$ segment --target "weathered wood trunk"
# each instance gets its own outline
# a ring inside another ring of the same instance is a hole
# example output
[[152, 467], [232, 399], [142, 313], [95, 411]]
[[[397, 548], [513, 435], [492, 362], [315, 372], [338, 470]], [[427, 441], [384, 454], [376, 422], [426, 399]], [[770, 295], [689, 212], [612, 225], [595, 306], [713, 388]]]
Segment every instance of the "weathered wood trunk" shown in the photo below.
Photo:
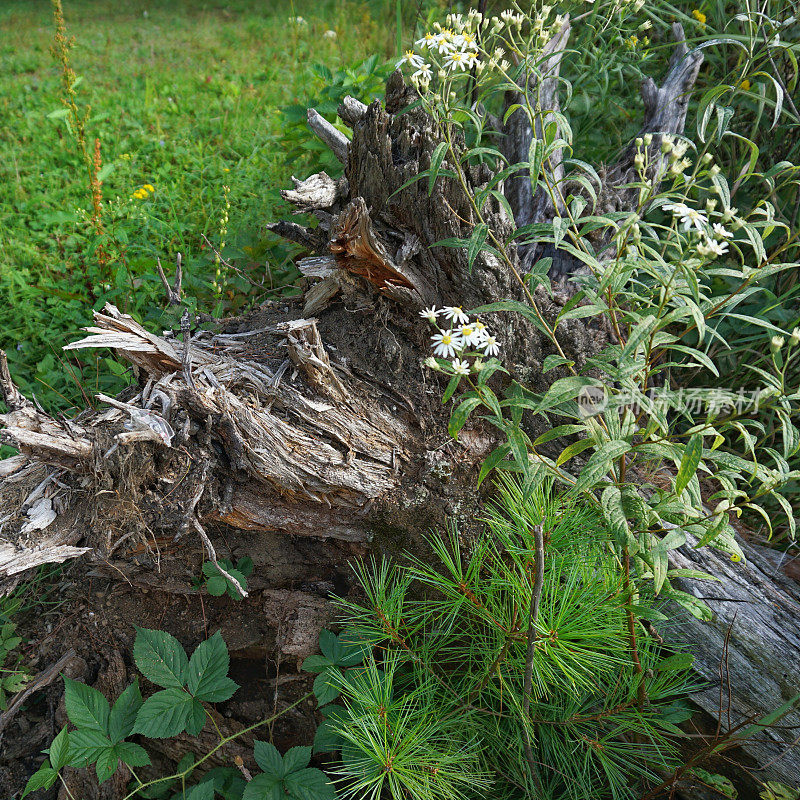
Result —
[[[479, 527], [475, 469], [496, 443], [493, 431], [473, 422], [455, 443], [447, 436], [440, 378], [420, 363], [429, 354], [428, 332], [417, 316], [422, 305], [459, 305], [467, 309], [502, 298], [522, 298], [514, 274], [489, 254], [481, 254], [470, 271], [462, 250], [430, 247], [436, 240], [468, 236], [474, 221], [471, 209], [456, 182], [438, 179], [430, 196], [424, 180], [399, 188], [429, 166], [437, 137], [421, 110], [400, 114], [415, 96], [397, 72], [388, 82], [385, 104], [363, 105], [348, 98], [339, 115], [353, 130], [352, 142], [311, 110], [308, 123], [346, 165], [342, 180], [316, 174], [283, 194], [299, 209], [317, 216], [316, 228], [285, 221], [271, 227], [311, 252], [299, 265], [306, 282], [303, 300], [272, 302], [216, 328], [155, 336], [111, 305], [96, 315], [87, 337], [66, 348], [109, 347], [133, 369], [137, 386], [70, 420], [52, 420], [17, 392], [3, 362], [0, 385], [7, 407], [0, 439], [17, 447], [21, 455], [0, 463], [0, 581], [6, 591], [38, 564], [76, 559], [98, 580], [121, 583], [134, 608], [139, 592], [158, 592], [162, 604], [192, 593], [193, 562], [202, 546], [210, 557], [251, 554], [257, 565], [248, 596], [227, 632], [233, 654], [255, 652], [275, 665], [274, 698], [278, 704], [280, 663], [312, 653], [320, 628], [332, 617], [326, 596], [353, 588], [349, 564], [355, 556], [420, 547], [421, 534], [454, 518], [466, 538]], [[797, 586], [763, 567], [764, 559], [753, 550], [750, 564], [733, 565], [710, 552], [685, 549], [677, 557], [682, 565], [699, 565], [723, 578], [717, 589], [687, 579], [681, 587], [697, 595], [737, 593], [732, 602], [714, 601], [715, 622], [684, 624], [696, 646], [698, 672], [713, 684], [697, 701], [714, 711], [725, 635], [731, 674], [731, 722], [770, 711], [800, 690]], [[675, 133], [683, 129], [686, 102], [703, 57], [680, 43], [663, 87], [645, 83], [645, 133]], [[508, 314], [491, 320], [517, 377], [542, 390], [559, 372], [541, 374], [542, 361], [552, 349], [524, 320]], [[784, 752], [797, 734], [788, 728], [771, 732], [763, 743], [747, 746], [770, 775], [786, 780], [800, 773], [799, 751]], [[563, 347], [579, 365], [604, 343], [604, 332], [574, 319], [561, 327]], [[555, 210], [518, 181], [505, 187], [516, 214], [526, 222], [549, 221]], [[603, 202], [620, 207], [634, 151], [628, 150], [613, 168]], [[511, 115], [507, 148], [525, 159], [533, 131]], [[501, 236], [513, 225], [497, 202], [490, 223]], [[492, 177], [483, 167], [467, 175], [474, 188]], [[115, 641], [123, 651], [130, 646], [130, 631], [120, 630]], [[553, 315], [562, 301], [541, 298], [545, 313]], [[555, 79], [542, 92], [556, 104]], [[541, 255], [527, 251], [516, 255], [526, 262]], [[559, 53], [548, 67], [557, 75]], [[567, 43], [568, 24], [558, 45]]]

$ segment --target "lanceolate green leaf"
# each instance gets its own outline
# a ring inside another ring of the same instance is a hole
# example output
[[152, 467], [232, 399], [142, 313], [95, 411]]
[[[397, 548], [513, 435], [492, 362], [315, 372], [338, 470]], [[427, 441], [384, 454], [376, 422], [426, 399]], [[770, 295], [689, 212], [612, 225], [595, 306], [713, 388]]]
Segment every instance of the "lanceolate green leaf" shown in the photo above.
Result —
[[431, 160], [428, 175], [428, 194], [431, 195], [443, 161], [447, 152], [448, 148], [447, 142], [440, 142], [434, 150], [431, 156]]
[[676, 478], [675, 490], [678, 495], [682, 493], [695, 473], [702, 457], [703, 443], [703, 437], [699, 434], [694, 434], [690, 438], [685, 447]]

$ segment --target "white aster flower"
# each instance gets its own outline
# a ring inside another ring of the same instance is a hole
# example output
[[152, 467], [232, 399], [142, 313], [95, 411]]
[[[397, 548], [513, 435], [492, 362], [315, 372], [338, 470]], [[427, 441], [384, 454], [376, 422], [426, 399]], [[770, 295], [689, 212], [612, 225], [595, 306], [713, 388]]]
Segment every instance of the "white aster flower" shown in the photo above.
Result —
[[422, 64], [418, 70], [411, 76], [413, 80], [418, 82], [423, 85], [429, 84], [432, 79], [431, 64]]
[[299, 26], [302, 26], [307, 24], [306, 20], [302, 17], [301, 16], [297, 16], [297, 17], [290, 18], [290, 21]]
[[477, 338], [477, 343], [483, 342], [489, 335], [488, 329], [486, 325], [479, 320], [477, 320], [472, 324], [475, 329], [475, 335]]
[[408, 64], [417, 70], [422, 67], [424, 63], [423, 58], [411, 50], [407, 50], [402, 57], [396, 64], [398, 68], [405, 64]]
[[465, 70], [470, 64], [472, 60], [465, 52], [459, 50], [455, 50], [446, 56], [445, 63], [447, 65], [454, 71], [458, 69]]
[[727, 239], [732, 238], [733, 234], [725, 228], [722, 224], [718, 223], [714, 223], [712, 227], [715, 234], [720, 238]]
[[438, 312], [435, 307], [429, 307], [431, 308], [426, 308], [419, 312], [420, 316], [428, 320], [430, 323], [435, 324]]
[[452, 363], [453, 370], [456, 375], [468, 375], [470, 372], [470, 368], [469, 363], [463, 360], [455, 359]]
[[323, 37], [330, 40], [335, 40], [337, 37], [337, 33], [335, 30], [329, 29], [324, 32]]
[[468, 323], [459, 327], [458, 332], [466, 345], [473, 346], [479, 345], [483, 338], [483, 336], [479, 333], [476, 324]]
[[438, 36], [429, 31], [421, 38], [415, 42], [415, 46], [421, 49], [435, 49], [438, 44]]
[[499, 352], [499, 344], [495, 336], [488, 335], [479, 346], [488, 356], [496, 356]]
[[456, 49], [455, 36], [452, 31], [448, 29], [444, 29], [438, 34], [436, 46], [438, 50], [439, 54], [448, 54]]
[[727, 242], [722, 242], [708, 238], [705, 243], [710, 255], [717, 256], [723, 255], [727, 252], [728, 248]]
[[439, 313], [443, 314], [446, 319], [452, 320], [454, 324], [465, 324], [469, 322], [469, 318], [468, 316], [461, 307], [449, 307], [447, 306], [442, 308]]
[[477, 35], [473, 33], [465, 32], [457, 37], [456, 41], [457, 45], [467, 50], [478, 50]]
[[703, 231], [708, 222], [707, 217], [695, 209], [693, 209], [683, 203], [669, 203], [664, 205], [664, 209], [681, 218], [681, 222], [684, 226], [684, 230], [688, 231], [691, 227], [695, 227], [699, 231]]
[[463, 343], [458, 334], [451, 330], [447, 330], [438, 333], [431, 337], [435, 355], [442, 357], [454, 357], [457, 351], [462, 349]]

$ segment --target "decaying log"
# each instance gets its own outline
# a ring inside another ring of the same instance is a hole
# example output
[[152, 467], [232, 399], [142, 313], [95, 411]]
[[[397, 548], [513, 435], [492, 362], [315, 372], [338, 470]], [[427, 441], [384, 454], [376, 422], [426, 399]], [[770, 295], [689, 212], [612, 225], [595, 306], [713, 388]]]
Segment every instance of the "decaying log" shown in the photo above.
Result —
[[[161, 547], [177, 548], [206, 536], [213, 549], [235, 541], [260, 551], [258, 577], [278, 660], [307, 653], [325, 619], [324, 595], [347, 593], [354, 584], [349, 565], [355, 556], [420, 548], [423, 534], [453, 519], [467, 541], [480, 528], [475, 470], [496, 444], [496, 434], [480, 420], [472, 420], [455, 443], [448, 436], [438, 377], [420, 364], [430, 352], [428, 334], [417, 314], [423, 304], [472, 306], [523, 296], [513, 272], [489, 252], [480, 253], [470, 269], [464, 249], [434, 247], [441, 239], [469, 237], [476, 219], [457, 182], [439, 178], [429, 195], [427, 182], [410, 180], [428, 168], [439, 139], [422, 109], [407, 109], [417, 96], [396, 71], [388, 81], [385, 104], [344, 100], [339, 115], [354, 133], [351, 141], [312, 110], [308, 124], [345, 165], [345, 177], [337, 182], [320, 172], [283, 193], [300, 211], [315, 214], [317, 225], [277, 222], [271, 229], [308, 250], [298, 264], [307, 284], [304, 299], [266, 303], [246, 317], [211, 330], [193, 329], [187, 316], [182, 333], [153, 334], [111, 305], [96, 313], [86, 336], [66, 349], [107, 348], [134, 368], [136, 383], [117, 398], [102, 397], [103, 410], [56, 422], [20, 395], [0, 360], [0, 388], [9, 411], [0, 417], [2, 441], [14, 443], [22, 455], [0, 463], [0, 591], [8, 591], [31, 565], [82, 555], [93, 573], [149, 590], [171, 586], [161, 575]], [[682, 628], [699, 646], [697, 672], [715, 686], [697, 696], [705, 709], [718, 694], [722, 640], [727, 630], [732, 716], [768, 711], [800, 689], [800, 641], [786, 630], [797, 621], [797, 587], [767, 570], [760, 555], [745, 548], [750, 563], [735, 565], [713, 551], [684, 548], [675, 564], [706, 569], [724, 580], [719, 584], [683, 579], [681, 589], [708, 597], [717, 615], [714, 624], [686, 623]], [[679, 45], [664, 85], [645, 84], [646, 131], [680, 133], [686, 114], [684, 98], [692, 87], [702, 56]], [[554, 348], [518, 315], [496, 314], [487, 319], [502, 341], [513, 375], [539, 391], [562, 373], [542, 374], [542, 361]], [[579, 319], [561, 325], [564, 349], [580, 366], [605, 343], [605, 334]], [[748, 744], [769, 777], [784, 781], [798, 772], [796, 755], [777, 758], [793, 735], [790, 730], [770, 744]], [[569, 32], [568, 23], [554, 41], [539, 92], [545, 112], [558, 109], [557, 76]], [[507, 187], [518, 222], [550, 220], [555, 209], [515, 181]], [[513, 117], [507, 153], [525, 161], [532, 136], [542, 134]], [[503, 238], [514, 230], [501, 203], [492, 198], [486, 212], [493, 230]], [[478, 189], [492, 176], [476, 168], [466, 178]], [[611, 186], [608, 203], [625, 204], [627, 195]], [[559, 155], [547, 166], [558, 181], [562, 168]], [[613, 180], [627, 181], [624, 155]], [[521, 270], [530, 253], [511, 253]], [[555, 313], [544, 298], [543, 313]]]

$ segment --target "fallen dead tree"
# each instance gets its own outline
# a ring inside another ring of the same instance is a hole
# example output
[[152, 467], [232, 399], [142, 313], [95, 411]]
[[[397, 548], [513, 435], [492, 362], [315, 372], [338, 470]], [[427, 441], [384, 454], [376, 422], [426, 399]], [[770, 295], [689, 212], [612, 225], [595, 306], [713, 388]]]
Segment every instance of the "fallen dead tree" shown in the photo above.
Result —
[[[466, 541], [478, 527], [475, 470], [496, 443], [493, 431], [474, 421], [455, 443], [449, 438], [438, 378], [420, 365], [427, 352], [427, 333], [417, 322], [423, 305], [477, 306], [502, 298], [522, 298], [515, 276], [488, 252], [479, 254], [471, 270], [464, 251], [430, 246], [443, 239], [468, 236], [473, 212], [453, 182], [437, 181], [430, 195], [424, 182], [406, 183], [429, 167], [437, 138], [422, 110], [401, 113], [415, 97], [396, 72], [388, 82], [385, 105], [344, 101], [339, 116], [354, 132], [350, 141], [311, 109], [309, 125], [345, 165], [343, 179], [316, 174], [283, 193], [300, 211], [317, 216], [315, 228], [283, 220], [271, 228], [310, 251], [298, 265], [306, 280], [303, 301], [270, 302], [245, 317], [203, 331], [186, 318], [182, 331], [155, 336], [112, 305], [97, 313], [87, 336], [66, 349], [107, 348], [132, 367], [136, 385], [116, 398], [98, 397], [98, 407], [67, 421], [50, 418], [16, 390], [4, 360], [0, 364], [0, 389], [7, 408], [0, 440], [17, 448], [21, 455], [0, 463], [0, 586], [7, 592], [39, 564], [79, 558], [95, 578], [170, 597], [191, 591], [191, 571], [174, 552], [189, 543], [212, 559], [258, 537], [258, 601], [265, 616], [258, 634], [231, 646], [277, 663], [274, 680], [278, 694], [280, 663], [313, 652], [320, 629], [330, 618], [327, 593], [347, 594], [354, 585], [347, 565], [355, 556], [419, 548], [424, 532], [455, 519]], [[682, 548], [677, 565], [699, 567], [722, 579], [720, 585], [683, 579], [679, 588], [708, 600], [717, 617], [710, 623], [687, 621], [677, 632], [694, 643], [698, 673], [713, 685], [696, 698], [712, 714], [730, 708], [731, 723], [763, 716], [800, 691], [800, 638], [793, 634], [800, 609], [797, 587], [756, 548], [743, 544], [749, 563], [733, 565], [723, 553]], [[687, 50], [678, 26], [675, 55], [662, 86], [645, 82], [643, 133], [675, 133], [683, 130], [687, 98], [703, 56]], [[523, 318], [500, 314], [492, 322], [520, 379], [541, 391], [560, 373], [541, 373], [550, 347]], [[800, 773], [800, 751], [793, 746], [799, 714], [745, 746], [768, 776], [786, 780]], [[607, 340], [605, 330], [572, 319], [560, 327], [568, 355], [580, 365]], [[548, 222], [556, 209], [518, 182], [505, 187], [518, 221]], [[632, 147], [606, 173], [603, 202], [618, 209], [633, 201], [624, 187], [634, 165]], [[541, 93], [555, 109], [560, 54], [570, 33], [567, 23], [553, 44]], [[526, 153], [535, 132], [513, 113], [506, 125], [508, 154]], [[492, 200], [492, 229], [509, 232], [512, 224], [500, 203]], [[541, 298], [544, 313], [553, 316], [568, 296], [557, 292], [554, 299]], [[474, 189], [492, 176], [483, 166], [468, 173]], [[719, 703], [720, 662], [728, 664], [723, 710]], [[522, 263], [544, 255], [534, 248], [516, 253]], [[575, 265], [558, 257], [554, 271], [567, 274]]]

